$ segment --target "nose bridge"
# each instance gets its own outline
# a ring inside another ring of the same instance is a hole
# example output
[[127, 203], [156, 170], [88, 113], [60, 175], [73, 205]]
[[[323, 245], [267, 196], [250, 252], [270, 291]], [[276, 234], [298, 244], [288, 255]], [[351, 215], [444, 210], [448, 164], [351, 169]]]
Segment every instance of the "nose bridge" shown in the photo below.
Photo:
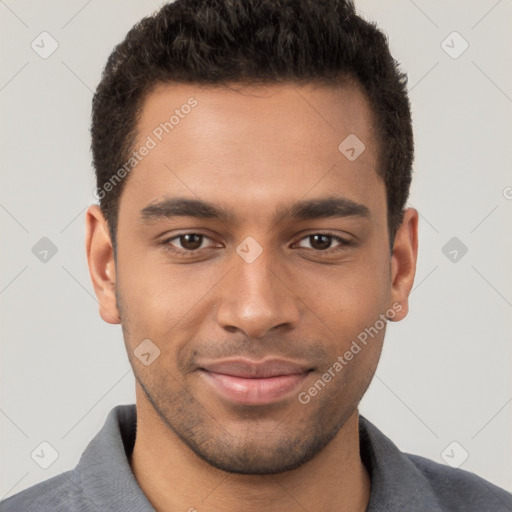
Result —
[[256, 244], [254, 240], [246, 240], [238, 246], [235, 254], [233, 254], [232, 269], [223, 281], [222, 299], [218, 311], [218, 323], [225, 328], [236, 328], [243, 331], [250, 337], [255, 338], [263, 336], [271, 329], [281, 324], [295, 325], [299, 317], [299, 308], [294, 294], [282, 281], [278, 268], [278, 264], [271, 251]]

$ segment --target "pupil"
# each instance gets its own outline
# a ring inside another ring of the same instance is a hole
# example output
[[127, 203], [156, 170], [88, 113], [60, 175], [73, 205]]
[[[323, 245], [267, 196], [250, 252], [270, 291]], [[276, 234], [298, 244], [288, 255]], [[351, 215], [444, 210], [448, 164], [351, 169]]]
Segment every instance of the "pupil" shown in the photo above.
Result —
[[[328, 235], [319, 234], [317, 235], [312, 235], [312, 237], [310, 237], [314, 239], [313, 247], [315, 247], [315, 244], [317, 249], [325, 249], [329, 248], [330, 244], [330, 236]], [[318, 245], [317, 240], [319, 239], [323, 239], [323, 244], [321, 241]]]
[[[188, 235], [183, 235], [181, 236], [182, 242], [182, 246], [187, 250], [193, 250], [199, 248], [201, 245], [201, 239], [202, 235], [192, 234], [186, 234]], [[194, 243], [193, 238], [197, 238], [195, 242]]]

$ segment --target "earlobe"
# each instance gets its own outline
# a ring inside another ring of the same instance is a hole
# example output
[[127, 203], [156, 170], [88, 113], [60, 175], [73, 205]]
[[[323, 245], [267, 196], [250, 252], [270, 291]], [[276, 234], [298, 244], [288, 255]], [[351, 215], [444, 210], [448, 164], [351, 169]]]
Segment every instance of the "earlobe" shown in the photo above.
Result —
[[116, 270], [113, 249], [107, 222], [102, 213], [99, 205], [91, 205], [88, 209], [86, 215], [86, 252], [90, 274], [99, 306], [100, 317], [107, 323], [116, 324], [120, 324], [120, 317], [116, 300]]
[[413, 208], [408, 208], [405, 211], [402, 223], [396, 234], [393, 249], [391, 260], [391, 304], [400, 304], [400, 308], [394, 317], [392, 321], [399, 321], [407, 316], [409, 307], [408, 300], [414, 281], [416, 269], [418, 245], [418, 212]]

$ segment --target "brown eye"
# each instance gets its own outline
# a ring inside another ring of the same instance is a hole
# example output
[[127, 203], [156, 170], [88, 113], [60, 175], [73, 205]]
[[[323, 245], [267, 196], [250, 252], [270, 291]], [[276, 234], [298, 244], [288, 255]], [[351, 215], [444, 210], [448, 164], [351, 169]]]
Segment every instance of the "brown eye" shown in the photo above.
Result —
[[329, 249], [332, 241], [332, 237], [322, 234], [316, 234], [309, 237], [312, 242], [311, 244], [314, 249], [321, 250]]
[[[314, 233], [303, 238], [301, 241], [308, 240], [310, 245], [310, 248], [317, 251], [328, 251], [332, 249], [336, 250], [338, 246], [332, 247], [333, 241], [337, 241], [341, 249], [344, 245], [345, 247], [349, 243], [338, 236], [332, 234], [326, 233]], [[302, 245], [298, 245], [301, 247], [306, 247]]]
[[205, 248], [203, 242], [210, 240], [210, 237], [200, 233], [185, 233], [165, 239], [160, 243], [165, 249], [173, 253], [185, 255], [199, 253]]
[[188, 250], [194, 250], [198, 249], [201, 245], [203, 240], [203, 235], [193, 233], [189, 234], [181, 235], [178, 238], [183, 249]]

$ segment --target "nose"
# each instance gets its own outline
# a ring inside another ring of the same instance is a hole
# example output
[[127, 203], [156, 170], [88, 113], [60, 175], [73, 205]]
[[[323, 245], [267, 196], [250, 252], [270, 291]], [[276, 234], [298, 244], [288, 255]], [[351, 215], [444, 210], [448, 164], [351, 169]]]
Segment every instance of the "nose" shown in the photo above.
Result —
[[290, 276], [280, 268], [278, 264], [270, 259], [264, 251], [254, 262], [248, 263], [235, 254], [232, 269], [221, 282], [220, 297], [220, 305], [217, 310], [217, 320], [219, 325], [230, 332], [242, 331], [247, 337], [254, 339], [263, 337], [275, 328], [290, 329], [297, 326], [301, 314], [300, 299]]

